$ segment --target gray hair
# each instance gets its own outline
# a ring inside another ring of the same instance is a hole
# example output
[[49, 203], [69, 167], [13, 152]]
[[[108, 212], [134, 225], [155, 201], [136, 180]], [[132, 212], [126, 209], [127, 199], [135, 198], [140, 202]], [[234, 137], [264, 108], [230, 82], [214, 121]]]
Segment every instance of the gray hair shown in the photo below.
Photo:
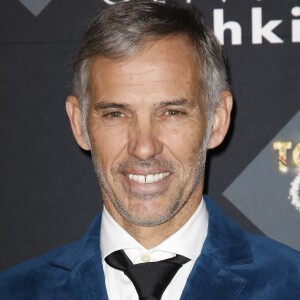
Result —
[[206, 103], [207, 115], [207, 127], [210, 128], [212, 124], [212, 118], [215, 107], [220, 103], [220, 93], [225, 90], [229, 90], [229, 84], [225, 52], [212, 31], [204, 22], [202, 15], [194, 7], [193, 10], [173, 4], [165, 4], [149, 1], [131, 1], [117, 4], [109, 7], [104, 10], [92, 21], [83, 37], [80, 48], [73, 61], [74, 79], [74, 94], [78, 99], [80, 103], [82, 112], [82, 126], [84, 134], [88, 142], [88, 135], [86, 129], [86, 122], [88, 91], [88, 69], [90, 59], [96, 56], [100, 56], [115, 59], [120, 59], [132, 56], [138, 52], [147, 40], [158, 40], [170, 36], [183, 35], [187, 36], [191, 44], [193, 51], [193, 55], [197, 60], [200, 70], [200, 77], [201, 79], [199, 89], [203, 91]]

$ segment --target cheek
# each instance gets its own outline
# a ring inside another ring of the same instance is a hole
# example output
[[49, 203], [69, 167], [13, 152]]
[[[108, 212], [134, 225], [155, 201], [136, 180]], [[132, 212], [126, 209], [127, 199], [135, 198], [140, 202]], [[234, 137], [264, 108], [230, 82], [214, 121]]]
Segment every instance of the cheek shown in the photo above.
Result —
[[119, 160], [128, 142], [127, 139], [127, 131], [123, 128], [99, 128], [93, 127], [95, 128], [91, 128], [90, 134], [90, 138], [94, 154], [96, 155], [104, 168], [106, 167], [110, 168], [114, 161]]
[[176, 159], [180, 161], [184, 161], [190, 158], [196, 154], [201, 146], [204, 134], [202, 132], [201, 128], [197, 127], [184, 126], [180, 128], [181, 127], [170, 129], [164, 133], [164, 145], [168, 150]]

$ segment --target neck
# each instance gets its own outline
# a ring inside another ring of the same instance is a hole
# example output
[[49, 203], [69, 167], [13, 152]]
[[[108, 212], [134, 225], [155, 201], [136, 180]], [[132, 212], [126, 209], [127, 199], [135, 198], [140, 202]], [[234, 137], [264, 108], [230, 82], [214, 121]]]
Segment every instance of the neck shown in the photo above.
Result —
[[187, 222], [197, 209], [201, 201], [202, 197], [202, 189], [198, 191], [195, 191], [189, 199], [181, 209], [169, 220], [164, 223], [154, 226], [143, 226], [134, 224], [126, 220], [114, 209], [109, 204], [105, 203], [106, 208], [110, 214], [120, 226], [121, 226], [136, 240], [143, 246], [148, 249], [154, 248], [172, 235], [177, 231]]

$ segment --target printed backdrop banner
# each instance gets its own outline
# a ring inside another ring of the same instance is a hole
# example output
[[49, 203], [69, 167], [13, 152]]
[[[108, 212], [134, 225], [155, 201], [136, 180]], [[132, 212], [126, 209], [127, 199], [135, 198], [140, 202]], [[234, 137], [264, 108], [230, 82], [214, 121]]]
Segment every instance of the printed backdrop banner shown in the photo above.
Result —
[[[91, 220], [101, 210], [101, 199], [96, 178], [94, 174], [90, 155], [79, 149], [72, 136], [65, 111], [65, 98], [71, 91], [71, 79], [70, 63], [73, 55], [78, 48], [81, 37], [91, 18], [104, 8], [121, 1], [110, 0], [1, 0], [0, 5], [0, 89], [1, 93], [0, 110], [1, 141], [0, 154], [0, 189], [1, 193], [0, 208], [0, 270], [43, 253], [50, 249], [80, 237]], [[199, 7], [207, 21], [227, 51], [235, 101], [232, 126], [225, 142], [220, 148], [209, 153], [205, 191], [241, 226], [255, 233], [264, 234], [300, 250], [300, 237], [298, 231], [300, 223], [300, 32], [300, 0], [180, 0], [183, 5]]]

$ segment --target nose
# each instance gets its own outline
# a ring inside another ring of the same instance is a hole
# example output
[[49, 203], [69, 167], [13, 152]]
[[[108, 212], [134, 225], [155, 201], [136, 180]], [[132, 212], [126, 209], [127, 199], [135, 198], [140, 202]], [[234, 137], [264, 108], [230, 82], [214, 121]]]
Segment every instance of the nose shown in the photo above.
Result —
[[163, 144], [159, 136], [159, 130], [158, 125], [154, 124], [151, 120], [146, 121], [145, 119], [141, 120], [137, 120], [133, 123], [131, 127], [129, 136], [128, 153], [132, 156], [140, 160], [146, 160], [154, 157], [162, 153], [163, 149]]

